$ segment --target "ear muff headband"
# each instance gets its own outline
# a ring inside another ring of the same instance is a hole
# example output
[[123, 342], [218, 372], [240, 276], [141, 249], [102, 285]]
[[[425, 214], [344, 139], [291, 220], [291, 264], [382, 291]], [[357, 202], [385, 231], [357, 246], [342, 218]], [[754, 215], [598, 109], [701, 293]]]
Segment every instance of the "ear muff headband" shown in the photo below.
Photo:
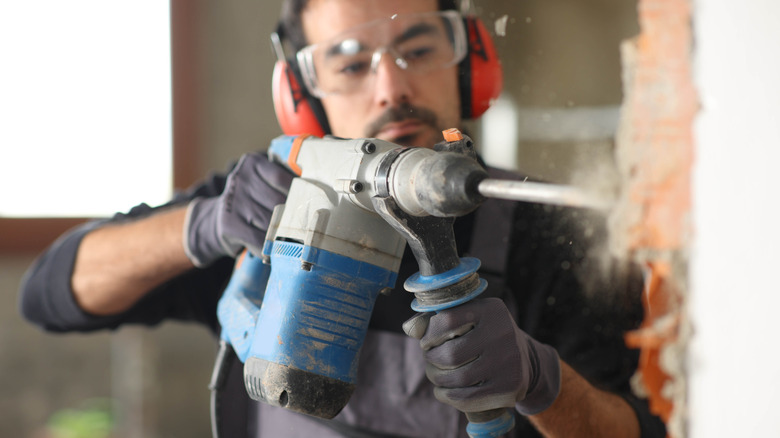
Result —
[[459, 81], [461, 104], [461, 115], [463, 119], [474, 119], [480, 117], [491, 105], [493, 101], [499, 97], [503, 86], [503, 74], [493, 41], [481, 20], [475, 17], [464, 17], [468, 39], [468, 53], [460, 65]]
[[[461, 104], [461, 115], [463, 119], [474, 119], [480, 117], [500, 94], [503, 86], [503, 72], [492, 39], [481, 21], [475, 17], [464, 17], [468, 41], [468, 53], [459, 66], [459, 88]], [[272, 93], [276, 115], [282, 130], [286, 135], [294, 135], [309, 134], [319, 136], [330, 134], [330, 129], [326, 114], [320, 100], [310, 95], [303, 85], [295, 60], [285, 61], [280, 60], [275, 63], [272, 82]]]

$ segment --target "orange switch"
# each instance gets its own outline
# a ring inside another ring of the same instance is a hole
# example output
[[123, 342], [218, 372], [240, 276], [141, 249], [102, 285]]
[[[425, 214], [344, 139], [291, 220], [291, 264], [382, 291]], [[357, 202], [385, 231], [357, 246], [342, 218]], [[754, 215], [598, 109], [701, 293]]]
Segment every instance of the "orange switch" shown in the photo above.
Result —
[[442, 132], [445, 140], [448, 142], [452, 142], [461, 140], [464, 138], [462, 133], [456, 128], [452, 128], [446, 130]]

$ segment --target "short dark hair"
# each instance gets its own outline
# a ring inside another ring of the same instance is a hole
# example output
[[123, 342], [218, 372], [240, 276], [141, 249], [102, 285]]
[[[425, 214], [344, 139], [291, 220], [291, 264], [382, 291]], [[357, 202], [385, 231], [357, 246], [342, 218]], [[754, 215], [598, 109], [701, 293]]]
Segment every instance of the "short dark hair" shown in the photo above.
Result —
[[[309, 0], [284, 0], [282, 4], [281, 15], [278, 31], [281, 37], [286, 39], [291, 45], [295, 53], [304, 47], [308, 44], [303, 31], [301, 16], [302, 12], [308, 4]], [[456, 0], [438, 0], [438, 6], [439, 10], [457, 10]]]

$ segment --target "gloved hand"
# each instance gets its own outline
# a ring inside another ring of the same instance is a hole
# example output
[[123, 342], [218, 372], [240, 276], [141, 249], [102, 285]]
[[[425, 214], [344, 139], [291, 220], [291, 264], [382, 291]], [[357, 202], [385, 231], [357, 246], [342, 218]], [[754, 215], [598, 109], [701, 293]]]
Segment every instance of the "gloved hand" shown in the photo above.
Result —
[[419, 339], [427, 362], [426, 375], [435, 386], [434, 395], [440, 401], [450, 405], [463, 412], [479, 412], [502, 407], [514, 407], [524, 415], [536, 414], [548, 408], [558, 396], [560, 388], [560, 364], [558, 354], [554, 348], [536, 341], [518, 328], [505, 304], [498, 298], [475, 299], [462, 305], [435, 313], [418, 314], [405, 322], [402, 327], [407, 335]]
[[224, 191], [220, 196], [209, 198], [197, 198], [190, 203], [185, 224], [184, 237], [185, 252], [194, 265], [203, 268], [223, 256], [236, 256], [242, 248], [252, 246], [261, 249], [274, 207], [284, 202], [294, 175], [280, 165], [270, 162], [265, 153], [251, 153], [243, 156], [228, 176]]

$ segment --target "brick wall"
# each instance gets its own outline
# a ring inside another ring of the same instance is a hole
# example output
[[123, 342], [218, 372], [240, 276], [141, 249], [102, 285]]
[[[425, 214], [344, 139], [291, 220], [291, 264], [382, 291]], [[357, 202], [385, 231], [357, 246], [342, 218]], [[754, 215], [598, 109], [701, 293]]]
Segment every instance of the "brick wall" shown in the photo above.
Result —
[[634, 382], [636, 391], [649, 397], [651, 409], [668, 423], [670, 437], [684, 436], [685, 410], [685, 386], [684, 361], [688, 327], [682, 310], [687, 293], [688, 247], [691, 236], [690, 211], [690, 178], [693, 159], [693, 122], [698, 110], [698, 99], [693, 84], [691, 65], [692, 34], [691, 29], [691, 6], [688, 0], [640, 0], [638, 6], [641, 34], [622, 45], [624, 96], [616, 153], [622, 184], [620, 202], [610, 217], [612, 247], [614, 251], [632, 259], [646, 267], [645, 320], [640, 330], [627, 335], [628, 344], [641, 349], [641, 365]]

